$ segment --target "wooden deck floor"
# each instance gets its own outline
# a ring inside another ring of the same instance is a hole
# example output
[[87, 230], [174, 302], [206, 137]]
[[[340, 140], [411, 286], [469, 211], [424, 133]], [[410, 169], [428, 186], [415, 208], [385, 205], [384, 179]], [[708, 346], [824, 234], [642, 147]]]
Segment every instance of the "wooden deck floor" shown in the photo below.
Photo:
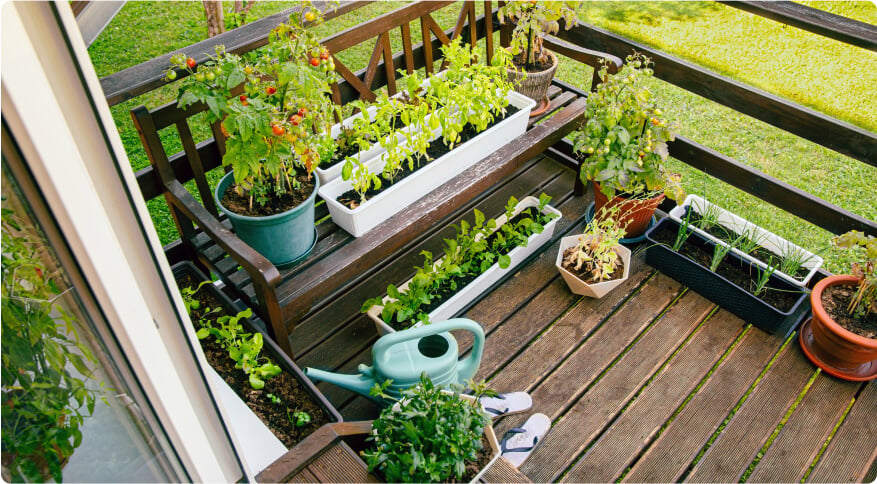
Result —
[[[877, 473], [877, 385], [844, 382], [821, 374], [802, 354], [795, 333], [786, 338], [769, 335], [717, 307], [691, 289], [646, 266], [638, 246], [629, 281], [599, 301], [571, 294], [553, 266], [559, 238], [582, 228], [584, 211], [593, 196], [574, 197], [571, 192], [575, 175], [568, 167], [550, 158], [540, 157], [475, 201], [463, 214], [476, 207], [489, 216], [499, 215], [509, 197], [547, 192], [564, 215], [551, 243], [463, 313], [482, 324], [488, 337], [477, 379], [487, 379], [497, 391], [528, 390], [534, 399], [533, 411], [550, 415], [554, 427], [520, 470], [536, 482], [626, 482], [736, 482], [743, 478], [751, 482], [871, 482]], [[370, 347], [377, 336], [370, 321], [358, 312], [363, 300], [383, 294], [388, 283], [403, 283], [422, 260], [418, 253], [425, 249], [438, 253], [442, 238], [453, 233], [443, 224], [391, 261], [376, 261], [381, 270], [330, 300], [297, 327], [292, 340], [298, 364], [354, 374], [357, 364], [370, 361]], [[319, 385], [348, 421], [374, 418], [378, 410], [371, 402], [330, 384]], [[498, 435], [526, 420], [527, 413], [495, 422]], [[462, 334], [457, 338], [466, 349], [471, 342]]]

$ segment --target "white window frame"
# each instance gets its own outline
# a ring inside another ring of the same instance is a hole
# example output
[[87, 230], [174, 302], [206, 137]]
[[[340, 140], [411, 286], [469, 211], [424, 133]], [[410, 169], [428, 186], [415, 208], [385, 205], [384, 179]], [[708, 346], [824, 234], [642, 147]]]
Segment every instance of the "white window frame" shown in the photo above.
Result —
[[200, 368], [206, 365], [202, 352], [190, 349], [197, 344], [193, 332], [182, 329], [190, 324], [160, 243], [137, 185], [68, 1], [50, 2], [9, 2], [2, 4], [2, 70], [2, 115], [92, 291], [190, 479], [196, 482], [232, 482], [245, 478], [252, 482], [256, 469], [250, 469], [239, 457], [237, 438], [223, 425], [225, 409], [212, 395]]

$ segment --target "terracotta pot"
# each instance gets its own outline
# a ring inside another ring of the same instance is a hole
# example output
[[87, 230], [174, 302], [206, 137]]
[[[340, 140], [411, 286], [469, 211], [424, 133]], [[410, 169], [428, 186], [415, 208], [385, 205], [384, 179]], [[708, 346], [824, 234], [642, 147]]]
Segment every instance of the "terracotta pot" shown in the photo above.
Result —
[[629, 221], [625, 238], [633, 238], [642, 235], [647, 229], [656, 209], [665, 196], [664, 192], [650, 199], [644, 200], [631, 200], [617, 195], [610, 200], [600, 191], [599, 183], [593, 182], [595, 197], [595, 217], [606, 204], [610, 207], [618, 205], [620, 213], [627, 214], [621, 218], [621, 221]]
[[854, 381], [866, 381], [877, 378], [877, 339], [872, 339], [857, 335], [838, 325], [828, 314], [822, 305], [822, 295], [826, 288], [836, 285], [857, 285], [859, 281], [858, 277], [846, 275], [829, 276], [818, 282], [814, 287], [811, 294], [811, 302], [813, 318], [802, 327], [799, 338], [803, 351], [812, 362], [831, 375], [842, 379]]

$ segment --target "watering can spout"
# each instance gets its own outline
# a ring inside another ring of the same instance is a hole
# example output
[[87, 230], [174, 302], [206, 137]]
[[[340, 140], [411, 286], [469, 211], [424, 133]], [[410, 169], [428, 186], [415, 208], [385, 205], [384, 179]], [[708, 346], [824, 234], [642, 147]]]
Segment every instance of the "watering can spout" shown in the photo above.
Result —
[[360, 373], [352, 375], [340, 374], [309, 367], [304, 369], [304, 373], [311, 379], [317, 381], [324, 381], [371, 398], [370, 391], [374, 385], [375, 381], [371, 367], [360, 365]]

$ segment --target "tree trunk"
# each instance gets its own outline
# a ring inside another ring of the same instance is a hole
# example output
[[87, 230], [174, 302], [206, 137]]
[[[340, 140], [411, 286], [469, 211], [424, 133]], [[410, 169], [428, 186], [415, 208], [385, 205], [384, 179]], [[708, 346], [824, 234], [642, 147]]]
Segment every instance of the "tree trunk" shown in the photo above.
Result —
[[225, 25], [222, 4], [220, 0], [201, 0], [204, 6], [208, 29], [208, 37], [212, 37], [225, 31]]

